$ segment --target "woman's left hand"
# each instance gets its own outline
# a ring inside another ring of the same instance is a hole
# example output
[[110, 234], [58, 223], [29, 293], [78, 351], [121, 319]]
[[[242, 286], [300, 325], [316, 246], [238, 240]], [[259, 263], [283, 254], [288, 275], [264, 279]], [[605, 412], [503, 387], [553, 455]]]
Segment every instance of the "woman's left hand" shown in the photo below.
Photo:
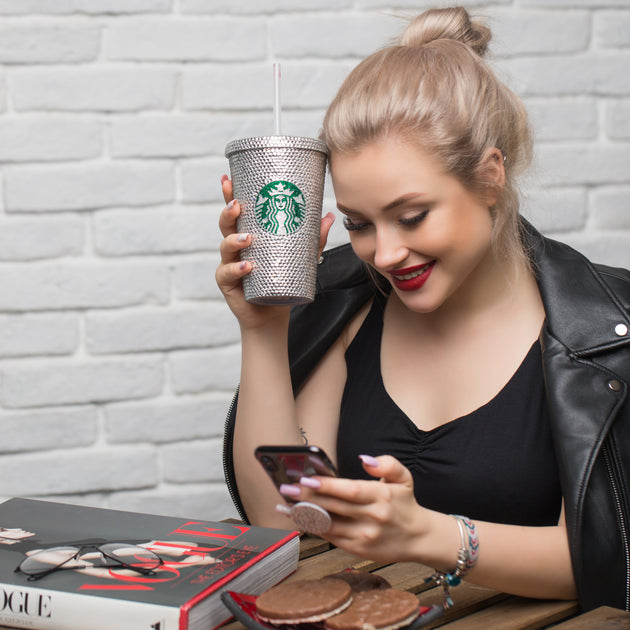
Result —
[[290, 491], [290, 497], [296, 500], [315, 503], [328, 511], [333, 519], [332, 527], [322, 536], [333, 544], [353, 554], [374, 560], [399, 561], [411, 561], [417, 557], [414, 551], [421, 543], [421, 539], [428, 534], [432, 524], [431, 511], [421, 507], [415, 499], [411, 472], [392, 456], [381, 456], [377, 458], [362, 456], [363, 465], [366, 472], [379, 480], [357, 480], [327, 477], [306, 478], [301, 484], [299, 496], [295, 496], [296, 490]]

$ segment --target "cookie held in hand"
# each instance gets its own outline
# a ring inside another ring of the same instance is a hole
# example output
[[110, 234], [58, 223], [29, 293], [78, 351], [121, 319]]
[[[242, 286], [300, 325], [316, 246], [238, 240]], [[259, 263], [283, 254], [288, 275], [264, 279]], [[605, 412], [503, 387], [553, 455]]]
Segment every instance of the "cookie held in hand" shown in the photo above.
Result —
[[325, 620], [325, 630], [394, 630], [409, 625], [418, 616], [420, 608], [419, 602], [415, 595], [408, 592], [390, 588], [388, 589], [363, 591], [354, 594], [352, 604], [339, 614]]
[[299, 580], [282, 583], [261, 594], [256, 601], [256, 610], [259, 617], [263, 620], [273, 624], [289, 624], [318, 622], [341, 612], [352, 603], [351, 586], [342, 580], [333, 578], [323, 578], [315, 580]]

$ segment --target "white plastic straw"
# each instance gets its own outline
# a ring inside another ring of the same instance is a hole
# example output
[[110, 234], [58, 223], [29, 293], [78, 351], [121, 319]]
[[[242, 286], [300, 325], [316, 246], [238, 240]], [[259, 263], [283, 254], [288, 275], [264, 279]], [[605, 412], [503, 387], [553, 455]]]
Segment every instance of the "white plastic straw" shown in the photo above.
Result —
[[281, 66], [278, 62], [273, 64], [274, 76], [274, 131], [275, 135], [281, 135], [281, 101], [280, 94]]

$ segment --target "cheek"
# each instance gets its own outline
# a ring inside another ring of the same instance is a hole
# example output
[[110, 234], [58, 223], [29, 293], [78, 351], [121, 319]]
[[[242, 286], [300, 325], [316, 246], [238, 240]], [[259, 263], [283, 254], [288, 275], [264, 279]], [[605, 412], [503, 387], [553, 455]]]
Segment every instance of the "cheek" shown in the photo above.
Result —
[[468, 238], [479, 247], [489, 247], [493, 237], [494, 225], [489, 211], [484, 208], [478, 211], [476, 218], [473, 219], [468, 227]]
[[489, 209], [472, 204], [463, 205], [463, 211], [458, 214], [457, 220], [453, 221], [452, 240], [453, 244], [459, 247], [467, 248], [471, 247], [476, 248], [490, 242], [492, 238], [493, 228], [493, 222]]
[[374, 245], [371, 238], [366, 235], [357, 235], [350, 232], [350, 243], [356, 255], [362, 260], [369, 263], [373, 260], [374, 254]]

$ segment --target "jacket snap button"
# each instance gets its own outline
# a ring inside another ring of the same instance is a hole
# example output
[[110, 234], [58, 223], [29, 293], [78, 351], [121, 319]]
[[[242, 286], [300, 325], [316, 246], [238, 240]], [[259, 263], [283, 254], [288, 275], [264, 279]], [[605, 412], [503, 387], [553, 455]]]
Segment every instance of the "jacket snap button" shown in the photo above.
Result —
[[624, 336], [628, 333], [628, 329], [627, 325], [623, 323], [620, 323], [615, 326], [615, 333], [619, 336]]
[[622, 385], [621, 384], [618, 380], [614, 379], [608, 382], [608, 386], [611, 391], [617, 392], [621, 390], [622, 389]]

